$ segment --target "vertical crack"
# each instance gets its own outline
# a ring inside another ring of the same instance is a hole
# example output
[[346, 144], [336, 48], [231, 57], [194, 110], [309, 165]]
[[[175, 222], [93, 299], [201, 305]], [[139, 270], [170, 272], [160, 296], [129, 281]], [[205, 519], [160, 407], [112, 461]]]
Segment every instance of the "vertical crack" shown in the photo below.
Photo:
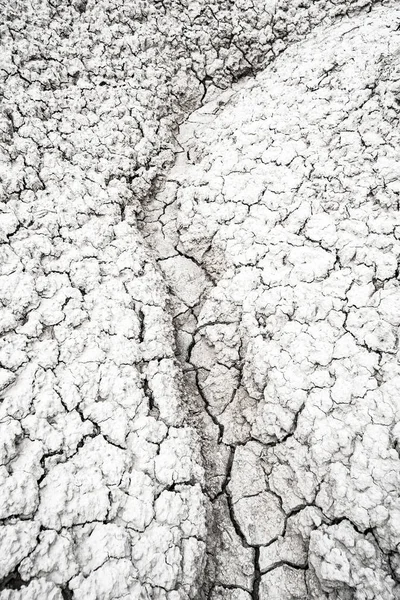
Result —
[[24, 581], [19, 573], [18, 568], [16, 568], [6, 576], [0, 581], [0, 592], [6, 590], [19, 590], [24, 587], [29, 583]]
[[255, 551], [254, 560], [254, 576], [253, 587], [251, 596], [253, 600], [259, 600], [260, 597], [259, 594], [261, 578], [260, 561], [260, 551], [259, 547], [254, 547], [254, 553]]
[[65, 586], [61, 588], [61, 593], [63, 600], [73, 600], [74, 596], [73, 592], [72, 591], [68, 586]]

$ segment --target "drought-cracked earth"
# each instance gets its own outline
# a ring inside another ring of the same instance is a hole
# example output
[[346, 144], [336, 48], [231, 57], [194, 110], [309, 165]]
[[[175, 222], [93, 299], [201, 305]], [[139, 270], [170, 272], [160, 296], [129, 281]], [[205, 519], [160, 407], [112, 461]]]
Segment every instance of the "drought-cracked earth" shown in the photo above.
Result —
[[398, 340], [400, 321], [400, 3], [396, 0], [3, 0], [1, 4], [0, 221], [0, 600], [400, 600], [400, 368]]

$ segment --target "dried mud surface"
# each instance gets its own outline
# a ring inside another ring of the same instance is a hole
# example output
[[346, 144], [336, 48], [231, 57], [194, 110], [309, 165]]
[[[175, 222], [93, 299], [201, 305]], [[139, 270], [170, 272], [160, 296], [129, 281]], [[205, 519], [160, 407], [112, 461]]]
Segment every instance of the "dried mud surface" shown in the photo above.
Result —
[[301, 600], [388, 600], [400, 598], [399, 350], [400, 301], [398, 260], [400, 231], [399, 210], [400, 9], [395, 2], [214, 0], [209, 2], [15, 1], [4, 4], [1, 28], [0, 212], [0, 600]]

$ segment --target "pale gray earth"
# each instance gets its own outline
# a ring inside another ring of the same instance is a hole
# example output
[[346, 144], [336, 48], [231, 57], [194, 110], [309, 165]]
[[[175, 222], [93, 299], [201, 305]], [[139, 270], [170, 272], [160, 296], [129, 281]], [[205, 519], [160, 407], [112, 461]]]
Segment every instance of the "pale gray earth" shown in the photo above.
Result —
[[400, 372], [398, 338], [400, 319], [400, 2], [304, 0], [97, 0], [2, 0], [1, 26], [0, 387], [0, 600], [400, 600]]

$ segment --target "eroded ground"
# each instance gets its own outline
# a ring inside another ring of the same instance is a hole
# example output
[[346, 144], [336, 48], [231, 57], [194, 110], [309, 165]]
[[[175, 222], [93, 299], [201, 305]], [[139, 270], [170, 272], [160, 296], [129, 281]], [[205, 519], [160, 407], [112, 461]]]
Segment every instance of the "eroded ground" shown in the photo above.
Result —
[[353, 2], [78, 3], [15, 2], [3, 7], [1, 71], [2, 85], [1, 344], [0, 598], [4, 600], [117, 599], [385, 599], [400, 598], [398, 546], [400, 539], [398, 424], [400, 294], [398, 290], [398, 178], [400, 78], [399, 11], [394, 3]]

